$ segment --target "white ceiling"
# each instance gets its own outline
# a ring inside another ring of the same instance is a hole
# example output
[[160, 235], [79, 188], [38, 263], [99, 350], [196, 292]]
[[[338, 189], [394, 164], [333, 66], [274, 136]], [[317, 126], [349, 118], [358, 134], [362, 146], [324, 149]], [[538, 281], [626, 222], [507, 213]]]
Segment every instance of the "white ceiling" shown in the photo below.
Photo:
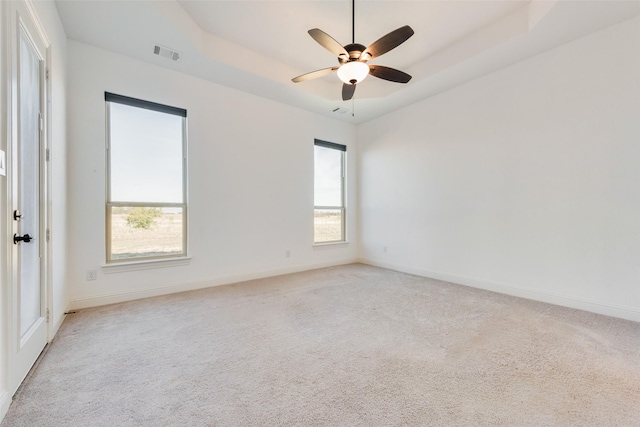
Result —
[[[370, 77], [358, 85], [353, 103], [341, 101], [341, 83], [335, 74], [298, 84], [291, 83], [292, 77], [318, 69], [337, 65], [337, 59], [313, 40], [306, 31], [318, 27], [343, 44], [351, 43], [351, 4], [350, 0], [328, 1], [259, 1], [171, 0], [156, 1], [78, 0], [56, 0], [57, 7], [69, 38], [311, 111], [354, 123], [362, 123], [496, 70], [640, 14], [640, 1], [577, 1], [569, 0], [547, 1], [420, 0], [406, 1], [356, 1], [355, 34], [357, 43], [368, 45], [385, 34], [404, 25], [410, 25], [416, 34], [400, 47], [370, 62], [399, 69], [412, 75], [413, 79], [405, 86]], [[181, 59], [175, 62], [153, 55], [153, 48], [156, 43], [182, 52]], [[337, 106], [350, 111], [345, 114], [332, 113]], [[355, 117], [350, 114], [355, 105]]]

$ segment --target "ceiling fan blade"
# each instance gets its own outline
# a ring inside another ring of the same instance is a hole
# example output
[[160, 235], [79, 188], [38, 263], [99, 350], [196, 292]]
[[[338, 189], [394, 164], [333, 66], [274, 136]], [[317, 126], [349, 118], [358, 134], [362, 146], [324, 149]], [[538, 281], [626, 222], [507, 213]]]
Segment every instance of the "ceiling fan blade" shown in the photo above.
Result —
[[350, 84], [344, 83], [342, 89], [342, 97], [343, 101], [345, 101], [350, 100], [353, 96], [356, 88], [356, 84]]
[[322, 46], [336, 56], [340, 57], [342, 54], [348, 58], [349, 54], [342, 45], [326, 33], [319, 29], [315, 28], [308, 31], [312, 38]]
[[413, 30], [410, 26], [406, 25], [391, 32], [380, 38], [364, 50], [361, 60], [363, 56], [365, 60], [372, 59], [390, 51], [404, 42], [414, 34]]
[[412, 76], [399, 70], [388, 67], [377, 65], [370, 65], [369, 67], [370, 69], [368, 73], [376, 77], [386, 80], [399, 83], [406, 83], [411, 80]]
[[293, 82], [296, 83], [305, 81], [321, 77], [332, 73], [340, 67], [331, 67], [329, 68], [321, 69], [298, 76], [292, 79]]

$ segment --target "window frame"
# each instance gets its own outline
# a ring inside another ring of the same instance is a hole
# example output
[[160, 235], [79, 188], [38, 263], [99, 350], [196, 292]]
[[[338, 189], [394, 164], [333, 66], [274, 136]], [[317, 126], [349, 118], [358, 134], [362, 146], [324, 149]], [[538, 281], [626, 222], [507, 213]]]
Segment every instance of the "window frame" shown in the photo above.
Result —
[[[105, 183], [106, 189], [105, 216], [106, 234], [105, 239], [106, 257], [106, 265], [115, 265], [125, 263], [138, 263], [147, 261], [170, 260], [188, 257], [188, 209], [187, 132], [187, 110], [153, 102], [111, 93], [105, 91], [106, 135], [106, 179]], [[182, 117], [182, 203], [167, 203], [122, 201], [116, 202], [111, 201], [111, 113], [110, 103], [112, 102], [162, 113], [171, 114]], [[140, 256], [118, 259], [112, 259], [112, 209], [118, 207], [135, 207], [182, 208], [182, 252], [165, 255]]]
[[[314, 219], [316, 210], [340, 210], [341, 216], [341, 239], [328, 241], [316, 241], [315, 230], [315, 222], [314, 220], [313, 237], [313, 244], [317, 246], [326, 245], [346, 243], [347, 241], [346, 200], [346, 172], [347, 150], [347, 145], [339, 144], [318, 139], [314, 139]], [[315, 205], [315, 146], [341, 151], [341, 181], [340, 185], [341, 195], [341, 206], [321, 206]]]

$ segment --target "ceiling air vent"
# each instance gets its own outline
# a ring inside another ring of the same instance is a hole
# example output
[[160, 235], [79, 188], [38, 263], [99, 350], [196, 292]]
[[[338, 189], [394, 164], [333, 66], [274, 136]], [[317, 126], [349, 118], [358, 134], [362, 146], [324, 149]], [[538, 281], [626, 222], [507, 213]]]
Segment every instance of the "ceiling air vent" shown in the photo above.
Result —
[[165, 58], [170, 59], [177, 62], [181, 55], [180, 52], [174, 50], [165, 46], [155, 45], [154, 50], [154, 54], [158, 55]]

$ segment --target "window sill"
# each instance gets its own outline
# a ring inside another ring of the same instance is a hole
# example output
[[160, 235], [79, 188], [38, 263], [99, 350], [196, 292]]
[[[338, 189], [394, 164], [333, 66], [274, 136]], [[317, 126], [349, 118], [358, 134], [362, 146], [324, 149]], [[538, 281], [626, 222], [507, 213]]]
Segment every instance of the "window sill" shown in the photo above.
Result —
[[164, 259], [139, 261], [115, 263], [101, 266], [103, 273], [108, 274], [132, 271], [141, 270], [145, 270], [178, 266], [190, 265], [191, 257], [181, 257], [180, 258]]
[[345, 246], [349, 244], [349, 242], [347, 241], [343, 241], [339, 242], [335, 242], [319, 243], [314, 243], [313, 246], [314, 249], [319, 249], [331, 247], [340, 246], [344, 245]]

